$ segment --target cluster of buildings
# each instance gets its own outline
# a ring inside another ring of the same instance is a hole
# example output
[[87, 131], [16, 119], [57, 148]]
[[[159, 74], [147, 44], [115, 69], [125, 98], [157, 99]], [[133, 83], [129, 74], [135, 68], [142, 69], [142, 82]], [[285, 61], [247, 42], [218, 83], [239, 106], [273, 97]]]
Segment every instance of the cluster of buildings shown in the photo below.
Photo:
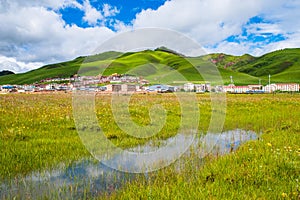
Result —
[[240, 86], [236, 86], [233, 84], [231, 84], [227, 86], [222, 86], [220, 90], [220, 91], [228, 93], [265, 93], [284, 92], [299, 92], [299, 84], [297, 83], [274, 83], [265, 86], [261, 85], [254, 85]]
[[141, 90], [141, 86], [149, 84], [149, 82], [141, 77], [138, 77], [130, 75], [125, 75], [113, 74], [109, 76], [81, 76], [75, 75], [71, 77], [67, 78], [49, 78], [41, 80], [39, 83], [23, 85], [0, 85], [0, 93], [16, 92], [20, 93], [35, 92], [41, 92], [62, 91], [85, 90], [102, 91], [106, 91], [110, 92], [117, 91], [137, 91]]
[[101, 76], [103, 75], [95, 76], [78, 76], [76, 75], [74, 76], [72, 81], [70, 82], [76, 83], [74, 84], [79, 83], [82, 87], [82, 85], [86, 86], [93, 85], [115, 84], [134, 84], [145, 85], [150, 83], [142, 77], [140, 77], [132, 75], [124, 74], [120, 75], [120, 74], [115, 73], [109, 76]]
[[232, 83], [226, 86], [222, 85], [217, 86], [213, 86], [209, 83], [196, 84], [192, 83], [186, 83], [167, 85], [162, 84], [150, 85], [148, 81], [141, 77], [130, 75], [125, 75], [113, 74], [109, 76], [84, 76], [80, 77], [76, 75], [69, 78], [61, 78], [45, 79], [36, 84], [24, 85], [0, 85], [0, 93], [16, 92], [20, 93], [33, 92], [70, 91], [77, 90], [83, 90], [107, 93], [111, 93], [116, 92], [120, 93], [143, 92], [156, 92], [160, 93], [171, 92], [194, 92], [198, 93], [211, 92], [238, 93], [262, 93], [285, 92], [299, 92], [299, 83], [275, 83], [264, 86], [259, 84], [257, 85], [237, 86]]

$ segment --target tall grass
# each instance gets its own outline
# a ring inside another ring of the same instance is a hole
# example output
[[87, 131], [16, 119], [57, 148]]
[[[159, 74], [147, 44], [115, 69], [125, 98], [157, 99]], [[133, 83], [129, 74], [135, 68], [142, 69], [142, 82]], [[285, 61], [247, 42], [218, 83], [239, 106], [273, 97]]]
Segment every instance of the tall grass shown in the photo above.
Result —
[[[148, 174], [147, 178], [141, 176], [110, 196], [102, 196], [98, 198], [127, 199], [278, 199], [282, 198], [295, 199], [299, 198], [300, 154], [300, 122], [300, 94], [252, 95], [227, 95], [227, 113], [224, 130], [241, 129], [253, 130], [260, 134], [258, 140], [246, 143], [235, 152], [222, 157], [209, 156], [205, 158], [206, 165], [202, 165], [203, 161], [194, 156], [184, 159], [182, 170], [178, 171], [175, 164], [154, 173]], [[59, 93], [51, 94], [10, 94], [0, 96], [0, 179], [7, 179], [39, 170], [51, 169], [62, 163], [67, 164], [90, 156], [78, 136], [73, 120], [71, 94]], [[156, 135], [147, 139], [140, 139], [129, 136], [120, 129], [114, 121], [110, 106], [111, 100], [111, 95], [96, 95], [96, 113], [99, 120], [99, 124], [108, 138], [117, 145], [123, 148], [134, 146], [145, 143], [149, 140], [163, 139], [176, 135], [181, 116], [179, 106], [175, 95], [169, 94], [161, 95], [133, 95], [130, 104], [130, 111], [132, 120], [142, 125], [147, 125], [150, 121], [148, 113], [150, 107], [155, 104], [160, 103], [167, 109], [167, 125]], [[199, 132], [203, 132], [207, 130], [211, 116], [210, 97], [206, 94], [197, 95], [200, 112]]]
[[252, 129], [263, 132], [257, 141], [251, 141], [240, 147], [237, 151], [222, 157], [217, 157], [207, 156], [205, 160], [206, 165], [200, 165], [204, 162], [197, 157], [193, 157], [186, 158], [186, 161], [181, 171], [176, 170], [176, 165], [163, 169], [155, 173], [150, 174], [148, 179], [140, 176], [137, 180], [111, 196], [102, 197], [100, 198], [121, 199], [300, 199], [300, 193], [299, 183], [300, 177], [300, 147], [299, 143], [300, 139], [300, 125], [299, 120], [300, 114], [299, 109], [300, 99], [300, 95], [228, 95], [228, 106], [226, 122], [224, 128], [229, 129], [237, 127], [247, 129]]

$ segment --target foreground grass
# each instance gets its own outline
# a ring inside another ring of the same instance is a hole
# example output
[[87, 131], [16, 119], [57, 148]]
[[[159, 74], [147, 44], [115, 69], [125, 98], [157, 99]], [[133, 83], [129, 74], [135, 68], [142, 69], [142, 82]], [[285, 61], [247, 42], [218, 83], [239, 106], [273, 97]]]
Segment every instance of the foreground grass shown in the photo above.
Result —
[[238, 96], [229, 96], [228, 103], [227, 123], [224, 127], [240, 126], [238, 127], [261, 129], [263, 133], [258, 141], [251, 141], [240, 147], [237, 152], [218, 158], [209, 156], [205, 160], [205, 166], [199, 166], [200, 161], [195, 157], [187, 158], [185, 163], [180, 172], [173, 166], [163, 169], [158, 172], [149, 174], [149, 178], [141, 177], [127, 186], [123, 189], [106, 198], [115, 199], [300, 199], [300, 193], [299, 183], [300, 179], [300, 147], [299, 143], [300, 139], [299, 106], [300, 100], [299, 95], [295, 96], [286, 96], [282, 95], [264, 96], [236, 95]]
[[[252, 130], [263, 133], [258, 141], [252, 141], [240, 147], [237, 152], [218, 158], [208, 155], [205, 166], [199, 165], [200, 161], [195, 157], [187, 158], [180, 172], [172, 166], [150, 174], [148, 179], [141, 177], [106, 198], [119, 199], [234, 199], [275, 199], [284, 198], [295, 199], [299, 198], [300, 154], [299, 144], [300, 138], [300, 94], [278, 94], [274, 95], [229, 95], [227, 99], [227, 115], [224, 130], [231, 130], [237, 128]], [[10, 178], [20, 175], [24, 175], [36, 170], [50, 169], [61, 163], [66, 164], [90, 156], [84, 147], [75, 129], [72, 114], [72, 100], [70, 94], [59, 93], [61, 94], [12, 94], [0, 96], [0, 178]], [[149, 123], [148, 108], [155, 103], [162, 103], [166, 108], [168, 115], [168, 125], [161, 130], [158, 134], [150, 139], [166, 138], [176, 134], [180, 117], [180, 111], [175, 97], [170, 94], [165, 95], [140, 95], [132, 97], [130, 111], [133, 120], [145, 126]], [[113, 121], [113, 116], [111, 112], [109, 96], [98, 96], [96, 104], [99, 123], [107, 136], [117, 145], [124, 147], [133, 146], [147, 141], [147, 139], [137, 139], [123, 133]], [[209, 122], [211, 109], [209, 95], [197, 95], [201, 116], [199, 131], [206, 132]]]
[[14, 94], [11, 95], [4, 95], [0, 96], [0, 142], [0, 147], [1, 151], [0, 156], [0, 177], [5, 178], [9, 178], [21, 174], [26, 174], [34, 170], [51, 168], [60, 163], [65, 163], [67, 164], [84, 156], [90, 155], [84, 148], [76, 131], [72, 117], [71, 100], [70, 95], [62, 94], [27, 94], [22, 95]]
[[276, 131], [266, 134], [258, 141], [252, 141], [243, 146], [235, 153], [222, 157], [207, 157], [204, 166], [198, 166], [194, 163], [198, 163], [196, 157], [193, 163], [189, 158], [180, 172], [177, 171], [174, 166], [162, 170], [156, 173], [150, 174], [148, 179], [142, 177], [131, 183], [121, 190], [106, 198], [113, 199], [285, 199], [300, 199], [299, 185], [300, 167], [299, 156], [299, 144], [300, 138], [298, 129], [298, 134], [293, 135], [288, 131]]
[[[11, 178], [18, 175], [25, 175], [35, 170], [51, 169], [61, 163], [67, 165], [73, 162], [90, 156], [77, 133], [72, 111], [72, 95], [63, 93], [53, 93], [51, 94], [9, 94], [0, 96], [0, 146], [1, 150], [0, 155], [0, 178]], [[130, 147], [145, 143], [151, 139], [163, 139], [168, 138], [176, 134], [180, 120], [180, 114], [179, 105], [174, 95], [167, 95], [162, 97], [161, 95], [146, 95], [133, 97], [130, 106], [130, 112], [132, 116], [132, 120], [141, 125], [147, 125], [150, 121], [148, 110], [152, 105], [161, 103], [166, 109], [168, 125], [161, 130], [158, 134], [150, 138], [141, 139], [133, 137], [123, 132], [114, 121], [114, 117], [110, 107], [111, 99], [110, 95], [105, 95], [96, 97], [96, 113], [99, 120], [99, 125], [109, 139], [118, 146], [123, 148]], [[143, 97], [143, 101], [139, 100]]]

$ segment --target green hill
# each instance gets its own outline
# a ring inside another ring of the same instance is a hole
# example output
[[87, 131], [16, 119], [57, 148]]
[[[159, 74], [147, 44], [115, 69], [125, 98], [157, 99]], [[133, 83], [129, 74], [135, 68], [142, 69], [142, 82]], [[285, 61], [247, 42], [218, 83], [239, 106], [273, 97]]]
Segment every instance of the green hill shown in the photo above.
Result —
[[269, 73], [272, 78], [272, 82], [300, 82], [300, 51], [299, 47], [294, 49], [287, 49], [275, 51], [264, 55], [260, 57], [255, 57], [246, 54], [242, 56], [234, 56], [222, 54], [211, 54], [210, 57], [216, 64], [219, 68], [230, 69], [234, 71], [240, 72], [254, 76], [259, 78], [263, 80], [267, 80]]
[[92, 63], [98, 60], [103, 60], [111, 58], [121, 54], [122, 53], [116, 52], [106, 52], [104, 53], [87, 57], [79, 57], [71, 61], [47, 65], [37, 69], [25, 73], [19, 74], [15, 74], [11, 75], [1, 76], [0, 80], [0, 84], [29, 84], [37, 82], [44, 79], [49, 78], [59, 77], [66, 78], [71, 76], [77, 73], [79, 69], [83, 62], [87, 63], [91, 62]]
[[4, 76], [12, 74], [16, 74], [15, 73], [8, 70], [2, 70], [4, 71], [0, 71], [0, 76]]
[[[152, 83], [166, 83], [170, 84], [175, 81], [184, 81], [199, 82], [208, 81], [216, 84], [218, 80], [218, 74], [212, 70], [214, 66], [211, 62], [200, 57], [196, 58], [189, 58], [183, 57], [179, 54], [161, 49], [156, 49], [155, 51], [147, 50], [134, 53], [126, 53], [119, 57], [113, 60], [109, 59], [97, 61], [92, 63], [83, 63], [79, 74], [86, 75], [96, 75], [101, 74], [106, 75], [110, 75], [114, 73], [125, 74], [130, 74], [138, 76], [142, 76]], [[219, 71], [225, 83], [229, 83], [230, 79], [230, 76], [235, 76], [237, 84], [255, 83], [259, 82], [257, 78], [246, 74], [220, 68]]]
[[[300, 49], [287, 49], [269, 53], [260, 57], [256, 57], [246, 54], [242, 56], [235, 56], [223, 54], [213, 54], [191, 58], [184, 56], [164, 47], [160, 47], [153, 51], [149, 50], [123, 53], [119, 52], [108, 52], [86, 57], [79, 57], [71, 61], [53, 64], [44, 66], [38, 69], [21, 74], [13, 74], [0, 77], [0, 84], [30, 84], [47, 78], [62, 77], [69, 77], [78, 73], [82, 75], [96, 75], [101, 74], [106, 75], [110, 75], [114, 73], [123, 74], [133, 74], [144, 77], [152, 83], [169, 83], [174, 80], [179, 81], [186, 80], [194, 82], [198, 82], [206, 80], [214, 83], [217, 75], [212, 69], [214, 63], [216, 64], [225, 84], [230, 83], [230, 76], [233, 77], [235, 84], [243, 85], [246, 84], [257, 84], [260, 78], [262, 83], [266, 84], [268, 79], [268, 75], [272, 74], [272, 82], [300, 82]], [[196, 67], [194, 68], [191, 63]]]

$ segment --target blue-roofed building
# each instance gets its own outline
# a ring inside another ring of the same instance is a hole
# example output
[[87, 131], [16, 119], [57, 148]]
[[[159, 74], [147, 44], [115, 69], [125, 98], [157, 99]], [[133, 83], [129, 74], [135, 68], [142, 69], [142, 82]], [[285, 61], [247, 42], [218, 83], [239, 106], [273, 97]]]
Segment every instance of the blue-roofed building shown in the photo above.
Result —
[[175, 92], [175, 88], [174, 86], [164, 85], [159, 84], [157, 85], [153, 85], [148, 87], [147, 91], [160, 92]]

